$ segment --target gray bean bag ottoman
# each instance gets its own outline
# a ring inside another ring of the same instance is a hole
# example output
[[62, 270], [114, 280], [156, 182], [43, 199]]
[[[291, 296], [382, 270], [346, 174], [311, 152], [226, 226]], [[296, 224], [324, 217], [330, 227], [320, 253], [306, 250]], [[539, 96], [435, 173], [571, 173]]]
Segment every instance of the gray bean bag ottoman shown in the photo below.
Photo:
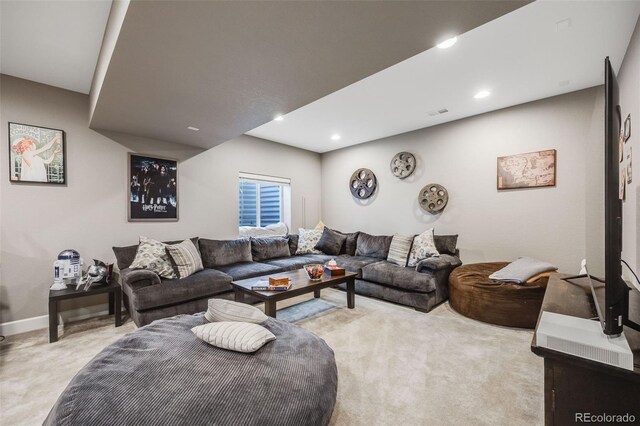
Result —
[[297, 326], [271, 318], [261, 324], [278, 337], [253, 354], [245, 354], [216, 348], [198, 339], [191, 331], [192, 327], [206, 323], [203, 314], [178, 316], [154, 322], [120, 339], [107, 347], [78, 372], [56, 402], [44, 423], [48, 425], [322, 425], [328, 424], [335, 404], [337, 387], [337, 371], [333, 351], [321, 338]]

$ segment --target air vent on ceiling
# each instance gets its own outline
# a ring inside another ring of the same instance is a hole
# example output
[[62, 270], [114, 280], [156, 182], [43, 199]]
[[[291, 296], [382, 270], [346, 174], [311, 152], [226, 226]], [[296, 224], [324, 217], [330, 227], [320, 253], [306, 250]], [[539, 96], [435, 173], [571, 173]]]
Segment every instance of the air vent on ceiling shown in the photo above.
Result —
[[428, 115], [431, 116], [435, 116], [443, 114], [448, 112], [449, 111], [447, 108], [443, 108], [441, 109], [428, 112]]

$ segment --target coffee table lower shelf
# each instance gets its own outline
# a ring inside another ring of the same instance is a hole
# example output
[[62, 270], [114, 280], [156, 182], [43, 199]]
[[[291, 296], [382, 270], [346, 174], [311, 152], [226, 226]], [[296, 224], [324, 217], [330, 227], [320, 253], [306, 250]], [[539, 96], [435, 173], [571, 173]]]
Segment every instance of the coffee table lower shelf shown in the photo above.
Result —
[[231, 281], [234, 291], [235, 301], [240, 302], [244, 302], [245, 295], [249, 295], [262, 301], [265, 303], [265, 314], [274, 318], [276, 317], [276, 302], [313, 292], [315, 298], [320, 298], [322, 289], [335, 286], [342, 283], [346, 283], [347, 291], [347, 307], [352, 310], [355, 306], [355, 278], [357, 274], [352, 272], [347, 272], [343, 275], [339, 276], [330, 276], [326, 274], [319, 281], [310, 281], [304, 269], [276, 274], [271, 274], [270, 276], [287, 277], [291, 280], [292, 285], [290, 289], [286, 291], [259, 291], [251, 290], [251, 287], [259, 281], [267, 281], [269, 276], [265, 276], [258, 277], [235, 281]]

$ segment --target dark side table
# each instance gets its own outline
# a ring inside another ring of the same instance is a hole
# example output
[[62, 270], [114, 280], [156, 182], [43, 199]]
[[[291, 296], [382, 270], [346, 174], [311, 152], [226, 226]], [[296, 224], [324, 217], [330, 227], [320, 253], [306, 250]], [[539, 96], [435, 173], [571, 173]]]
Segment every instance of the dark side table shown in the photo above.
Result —
[[121, 286], [115, 281], [111, 281], [105, 284], [94, 284], [89, 290], [85, 291], [81, 289], [75, 291], [75, 286], [70, 286], [63, 290], [49, 290], [49, 339], [50, 343], [56, 342], [58, 338], [57, 328], [58, 302], [62, 300], [72, 299], [100, 294], [109, 293], [109, 315], [115, 314], [115, 327], [122, 326], [121, 307]]

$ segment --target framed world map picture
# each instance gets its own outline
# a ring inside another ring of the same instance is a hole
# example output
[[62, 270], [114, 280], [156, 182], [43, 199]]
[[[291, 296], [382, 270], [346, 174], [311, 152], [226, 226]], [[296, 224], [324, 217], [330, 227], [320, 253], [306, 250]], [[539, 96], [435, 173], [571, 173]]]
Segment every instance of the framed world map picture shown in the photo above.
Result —
[[555, 186], [556, 182], [556, 150], [541, 151], [507, 156], [497, 158], [497, 188], [498, 190]]

